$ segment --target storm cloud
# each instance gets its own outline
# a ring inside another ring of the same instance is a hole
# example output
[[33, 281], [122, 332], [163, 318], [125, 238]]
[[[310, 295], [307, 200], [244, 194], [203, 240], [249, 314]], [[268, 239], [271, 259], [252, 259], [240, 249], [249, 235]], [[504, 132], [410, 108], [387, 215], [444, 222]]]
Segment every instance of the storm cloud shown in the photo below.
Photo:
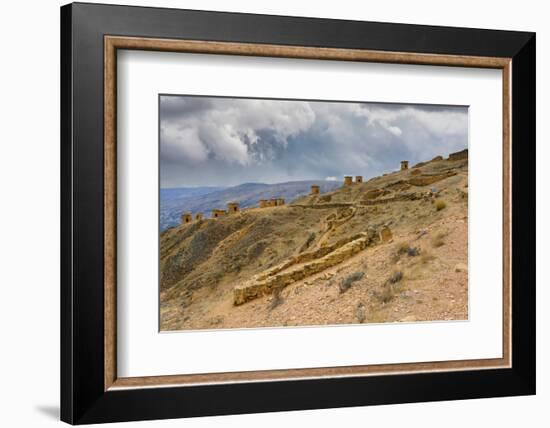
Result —
[[161, 187], [216, 186], [227, 186], [250, 182], [274, 183], [288, 181], [318, 179], [341, 180], [344, 175], [362, 175], [367, 178], [397, 169], [401, 160], [409, 160], [412, 164], [463, 149], [468, 146], [468, 108], [463, 106], [446, 106], [343, 102], [253, 99], [163, 95], [160, 99], [160, 165]]

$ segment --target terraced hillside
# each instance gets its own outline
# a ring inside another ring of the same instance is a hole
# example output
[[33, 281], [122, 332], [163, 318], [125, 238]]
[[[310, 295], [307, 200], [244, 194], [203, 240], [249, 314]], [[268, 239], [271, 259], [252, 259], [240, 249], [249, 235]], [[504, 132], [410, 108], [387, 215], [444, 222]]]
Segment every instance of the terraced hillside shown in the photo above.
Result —
[[446, 159], [440, 158], [360, 183], [354, 183], [329, 192], [301, 197], [283, 206], [248, 209], [216, 219], [203, 219], [162, 232], [160, 243], [161, 295], [161, 330], [334, 324], [467, 319], [468, 159], [465, 150]]

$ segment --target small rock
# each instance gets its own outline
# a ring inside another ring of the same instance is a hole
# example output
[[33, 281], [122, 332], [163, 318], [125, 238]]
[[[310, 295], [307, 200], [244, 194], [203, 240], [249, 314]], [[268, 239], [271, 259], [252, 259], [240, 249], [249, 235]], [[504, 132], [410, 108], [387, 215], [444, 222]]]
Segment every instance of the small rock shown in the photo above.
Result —
[[459, 264], [455, 265], [455, 272], [468, 272], [468, 266], [466, 264], [462, 263], [457, 263]]
[[364, 307], [362, 303], [359, 303], [359, 304], [356, 309], [356, 316], [359, 323], [363, 323], [365, 321], [366, 317], [366, 312]]

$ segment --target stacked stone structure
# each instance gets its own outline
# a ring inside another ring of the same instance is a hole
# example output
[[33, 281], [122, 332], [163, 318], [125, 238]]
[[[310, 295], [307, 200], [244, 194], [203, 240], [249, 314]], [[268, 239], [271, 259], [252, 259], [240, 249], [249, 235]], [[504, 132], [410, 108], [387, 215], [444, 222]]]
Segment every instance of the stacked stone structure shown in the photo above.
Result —
[[238, 202], [229, 202], [227, 205], [227, 210], [228, 214], [233, 214], [239, 212], [240, 209], [239, 204]]
[[227, 214], [225, 210], [219, 209], [213, 209], [212, 212], [212, 218], [218, 218], [226, 215]]
[[186, 212], [181, 215], [181, 223], [183, 224], [187, 224], [192, 222], [193, 221], [193, 217], [191, 213], [190, 212]]

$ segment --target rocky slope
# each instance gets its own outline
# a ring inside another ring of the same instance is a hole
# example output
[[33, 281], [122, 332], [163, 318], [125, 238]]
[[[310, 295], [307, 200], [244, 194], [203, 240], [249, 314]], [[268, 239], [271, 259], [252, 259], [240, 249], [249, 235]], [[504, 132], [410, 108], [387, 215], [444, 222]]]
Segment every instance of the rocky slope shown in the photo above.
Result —
[[251, 208], [217, 219], [205, 219], [170, 229], [162, 233], [160, 242], [161, 300], [161, 330], [395, 322], [467, 319], [468, 160], [466, 151], [446, 159], [436, 158], [403, 171], [396, 171], [363, 183], [356, 183], [328, 192], [300, 197], [284, 206], [264, 208]]

